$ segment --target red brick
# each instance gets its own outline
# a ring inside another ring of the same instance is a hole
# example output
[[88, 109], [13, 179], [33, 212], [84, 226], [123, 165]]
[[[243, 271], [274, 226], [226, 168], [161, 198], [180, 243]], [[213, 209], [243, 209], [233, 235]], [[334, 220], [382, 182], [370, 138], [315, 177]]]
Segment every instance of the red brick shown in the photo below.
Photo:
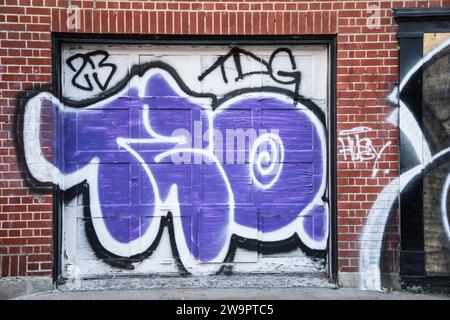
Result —
[[196, 12], [190, 12], [189, 15], [189, 34], [197, 34], [196, 16]]
[[114, 11], [108, 11], [107, 14], [107, 29], [106, 29], [108, 33], [116, 33], [118, 32], [117, 27], [117, 16]]
[[117, 33], [124, 33], [125, 31], [124, 26], [125, 28], [125, 12], [123, 11], [119, 11], [117, 15], [117, 23], [116, 27], [117, 29]]
[[164, 34], [165, 32], [165, 16], [163, 11], [158, 11], [157, 14], [157, 33], [160, 34]]
[[130, 34], [134, 33], [133, 32], [134, 25], [133, 24], [133, 12], [131, 11], [126, 11], [125, 14], [125, 33]]
[[169, 12], [171, 11], [165, 13], [166, 29], [166, 33], [169, 34], [173, 34], [174, 30], [173, 29], [173, 12]]
[[268, 34], [268, 13], [266, 12], [262, 12], [261, 15], [261, 23], [260, 21], [261, 26], [260, 33], [263, 34]]
[[229, 22], [228, 24], [229, 14], [226, 12], [222, 12], [221, 14], [222, 32], [220, 33], [225, 34], [229, 34]]
[[[155, 11], [151, 11], [149, 15], [149, 18], [150, 34], [156, 34], [157, 32], [157, 16]], [[176, 27], [176, 24], [175, 25]]]
[[205, 13], [203, 11], [199, 11], [201, 12], [198, 12], [197, 22], [198, 24], [197, 29], [198, 27], [198, 33], [199, 35], [203, 35], [205, 32]]
[[135, 11], [133, 17], [134, 21], [133, 26], [133, 33], [142, 33], [141, 25], [142, 21], [142, 13], [139, 11]]
[[182, 12], [181, 15], [181, 33], [184, 34], [188, 34], [189, 32], [189, 16], [188, 12]]
[[211, 12], [206, 12], [205, 32], [207, 34], [213, 34], [213, 13]]
[[229, 25], [228, 34], [236, 34], [237, 29], [236, 24], [237, 26], [237, 13], [235, 12], [230, 12], [229, 17]]
[[244, 29], [244, 13], [240, 12], [238, 12], [237, 15], [237, 33], [239, 34], [243, 34], [245, 32]]
[[[97, 2], [97, 9], [93, 8], [92, 2], [73, 2], [83, 6], [81, 33], [109, 33], [193, 34], [338, 34], [338, 51], [337, 114], [339, 130], [346, 130], [368, 122], [374, 129], [371, 138], [375, 146], [381, 146], [390, 139], [393, 143], [379, 163], [381, 168], [390, 168], [390, 174], [371, 179], [372, 167], [370, 163], [355, 163], [344, 159], [343, 155], [338, 155], [339, 257], [340, 271], [358, 272], [358, 252], [360, 235], [368, 212], [380, 191], [394, 178], [398, 176], [398, 129], [385, 121], [391, 110], [386, 105], [386, 98], [398, 80], [398, 45], [391, 7], [438, 6], [450, 6], [450, 0], [440, 1], [406, 1], [380, 2], [382, 9], [382, 29], [372, 31], [366, 27], [366, 8], [369, 1], [344, 2], [334, 1], [201, 1], [197, 2], [171, 1]], [[0, 15], [0, 33], [1, 111], [0, 120], [0, 195], [9, 197], [0, 198], [1, 244], [0, 249], [2, 269], [1, 275], [51, 274], [51, 256], [45, 255], [41, 262], [28, 261], [24, 253], [50, 253], [52, 230], [52, 199], [49, 192], [43, 204], [35, 202], [32, 196], [34, 192], [24, 182], [16, 156], [13, 131], [13, 126], [16, 98], [23, 90], [35, 88], [52, 81], [51, 33], [68, 31], [65, 24], [67, 1], [43, 0], [22, 0], [18, 1], [4, 1]], [[391, 265], [398, 264], [398, 226], [393, 219], [387, 229], [387, 256]]]
[[83, 10], [84, 29], [86, 33], [87, 32], [89, 33], [93, 32], [93, 10]]
[[252, 15], [252, 25], [253, 23], [252, 32], [254, 34], [260, 34], [260, 12], [253, 12]]
[[[145, 35], [146, 34], [150, 33], [149, 28], [149, 12], [147, 11], [143, 11], [142, 16], [142, 31]], [[173, 30], [172, 31], [173, 33]]]
[[213, 31], [214, 34], [221, 34], [221, 27], [222, 25], [221, 20], [221, 16], [220, 12], [214, 12], [213, 15], [214, 26]]

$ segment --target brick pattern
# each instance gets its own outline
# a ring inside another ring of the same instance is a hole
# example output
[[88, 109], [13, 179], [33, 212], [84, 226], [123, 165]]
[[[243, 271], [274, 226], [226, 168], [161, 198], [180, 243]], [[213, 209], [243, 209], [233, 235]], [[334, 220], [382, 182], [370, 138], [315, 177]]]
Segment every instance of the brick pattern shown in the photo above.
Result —
[[[343, 272], [358, 272], [360, 239], [367, 214], [378, 194], [398, 173], [398, 129], [386, 120], [392, 109], [387, 104], [386, 98], [397, 81], [398, 60], [396, 28], [390, 7], [431, 7], [450, 6], [450, 0], [416, 1], [284, 1], [275, 0], [256, 1], [99, 1], [35, 0], [0, 0], [0, 263], [0, 276], [51, 275], [52, 201], [50, 188], [29, 188], [16, 155], [14, 125], [18, 94], [29, 93], [51, 83], [51, 32], [74, 32], [67, 29], [68, 4], [80, 7], [81, 25], [76, 32], [91, 33], [146, 34], [246, 35], [255, 34], [264, 35], [291, 34], [295, 35], [318, 34], [338, 34], [337, 118], [339, 131], [359, 126], [368, 126], [374, 129], [370, 136], [375, 147], [379, 148], [389, 141], [393, 142], [380, 161], [381, 169], [390, 169], [390, 173], [371, 178], [373, 162], [356, 162], [344, 159], [343, 155], [338, 156], [338, 226], [339, 270]], [[394, 216], [389, 223], [385, 237], [388, 271], [398, 271], [398, 251], [399, 231], [398, 216]], [[381, 9], [381, 27], [373, 30], [367, 26], [370, 5], [378, 5]]]

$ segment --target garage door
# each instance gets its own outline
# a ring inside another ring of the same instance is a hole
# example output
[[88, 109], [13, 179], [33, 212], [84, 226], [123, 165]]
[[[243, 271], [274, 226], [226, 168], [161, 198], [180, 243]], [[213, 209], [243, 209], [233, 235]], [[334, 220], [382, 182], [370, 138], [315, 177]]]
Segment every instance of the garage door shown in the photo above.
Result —
[[[51, 151], [52, 156], [41, 156], [41, 166], [52, 172], [34, 178], [57, 185], [64, 191], [62, 202], [62, 275], [67, 278], [125, 274], [182, 274], [207, 275], [223, 273], [323, 273], [326, 269], [329, 215], [327, 200], [327, 163], [328, 55], [326, 46], [178, 46], [96, 45], [70, 44], [62, 47], [60, 68], [61, 94], [60, 100], [45, 91], [28, 102], [26, 113], [41, 121], [41, 133], [35, 142]], [[45, 133], [44, 118], [53, 120], [53, 129]]]

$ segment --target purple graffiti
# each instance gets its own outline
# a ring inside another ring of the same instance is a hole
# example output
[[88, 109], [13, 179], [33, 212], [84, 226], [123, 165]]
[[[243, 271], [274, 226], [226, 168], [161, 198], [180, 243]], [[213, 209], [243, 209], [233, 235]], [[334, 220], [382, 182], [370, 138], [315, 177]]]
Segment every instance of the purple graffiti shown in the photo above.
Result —
[[[136, 256], [148, 249], [155, 241], [162, 220], [170, 211], [174, 226], [174, 238], [179, 256], [189, 254], [200, 262], [224, 262], [233, 235], [261, 242], [283, 241], [296, 234], [306, 247], [315, 250], [325, 250], [328, 232], [328, 216], [327, 205], [323, 200], [326, 190], [326, 156], [324, 126], [308, 108], [281, 94], [260, 92], [243, 94], [224, 101], [214, 111], [206, 102], [208, 98], [195, 98], [184, 92], [170, 74], [161, 69], [150, 69], [141, 77], [136, 76], [130, 80], [130, 85], [113, 96], [83, 108], [62, 107], [62, 103], [46, 92], [30, 100], [25, 108], [24, 125], [24, 140], [25, 154], [29, 170], [36, 180], [55, 184], [65, 190], [87, 181], [89, 188], [90, 219], [99, 242], [106, 251], [121, 257]], [[45, 144], [41, 134], [37, 136], [29, 132], [43, 127], [39, 122], [49, 109], [60, 126], [54, 130], [51, 138], [52, 158], [42, 151]], [[173, 132], [193, 132], [198, 129], [206, 138], [199, 144]], [[246, 139], [238, 143], [237, 131], [247, 133]], [[228, 139], [220, 144], [215, 135]], [[34, 144], [39, 150], [26, 145], [37, 139]], [[176, 164], [174, 158], [185, 160]]]

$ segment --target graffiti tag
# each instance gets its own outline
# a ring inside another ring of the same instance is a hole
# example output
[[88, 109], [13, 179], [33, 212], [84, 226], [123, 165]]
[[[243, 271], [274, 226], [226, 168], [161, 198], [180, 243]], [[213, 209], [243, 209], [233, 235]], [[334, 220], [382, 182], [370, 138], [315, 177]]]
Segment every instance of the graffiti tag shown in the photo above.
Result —
[[[380, 170], [378, 166], [378, 162], [386, 148], [391, 145], [391, 141], [386, 142], [382, 147], [376, 148], [373, 144], [371, 139], [366, 137], [363, 138], [359, 135], [372, 131], [372, 128], [360, 126], [362, 127], [357, 127], [347, 130], [340, 131], [338, 140], [341, 146], [338, 153], [343, 155], [345, 160], [348, 161], [348, 160], [361, 162], [368, 161], [374, 161], [372, 172], [372, 177], [376, 177], [376, 176]], [[389, 169], [384, 169], [385, 174], [389, 173]]]
[[[99, 89], [103, 91], [106, 90], [117, 68], [116, 64], [104, 62], [110, 57], [108, 52], [101, 50], [94, 51], [84, 54], [79, 53], [69, 57], [66, 61], [67, 64], [72, 71], [76, 72], [71, 81], [72, 85], [82, 90], [89, 91], [93, 91], [94, 87], [92, 82], [91, 77]], [[92, 58], [96, 56], [102, 57], [97, 65]], [[81, 63], [77, 69], [75, 61], [80, 59]], [[101, 68], [101, 74], [106, 73], [106, 76], [101, 77], [98, 72]], [[86, 70], [86, 66], [90, 66], [91, 70]]]
[[[270, 57], [268, 62], [248, 51], [235, 47], [227, 54], [218, 58], [211, 66], [198, 77], [199, 82], [203, 80], [211, 73], [218, 68], [220, 68], [224, 82], [228, 84], [227, 68], [226, 70], [225, 63], [232, 58], [236, 69], [233, 69], [237, 74], [234, 81], [238, 81], [250, 76], [257, 75], [268, 75], [276, 82], [280, 84], [289, 85], [294, 84], [295, 86], [294, 92], [297, 97], [300, 87], [301, 73], [295, 69], [297, 69], [294, 57], [291, 51], [286, 48], [280, 48], [274, 51]], [[289, 60], [288, 68], [285, 70], [278, 70], [275, 66], [274, 62], [279, 58], [281, 53], [285, 53]], [[250, 60], [255, 61], [260, 64], [254, 69], [246, 65], [246, 72], [244, 72], [244, 57]]]

